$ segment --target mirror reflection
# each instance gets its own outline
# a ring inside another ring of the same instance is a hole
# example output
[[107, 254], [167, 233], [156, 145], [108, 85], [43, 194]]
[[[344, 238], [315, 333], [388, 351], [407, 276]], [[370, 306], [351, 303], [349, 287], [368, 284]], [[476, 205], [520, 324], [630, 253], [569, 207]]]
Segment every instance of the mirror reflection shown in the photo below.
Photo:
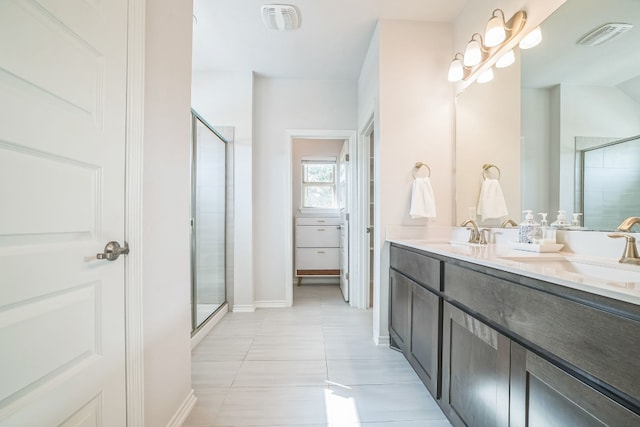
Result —
[[[583, 214], [582, 221], [587, 230], [614, 230], [627, 216], [640, 216], [640, 184], [637, 171], [640, 161], [637, 136], [640, 132], [640, 5], [637, 0], [568, 0], [541, 25], [543, 42], [533, 49], [518, 51], [516, 65], [497, 72], [494, 81], [482, 85], [475, 83], [458, 96], [456, 103], [456, 220], [458, 224], [470, 217], [479, 197], [481, 164], [496, 163], [503, 172], [501, 182], [510, 217], [519, 223], [524, 209], [548, 213], [549, 222], [554, 221], [558, 210], [565, 210], [570, 219], [574, 212]], [[483, 226], [500, 225], [498, 220], [486, 222], [477, 217]], [[577, 43], [595, 30], [583, 44]], [[517, 132], [509, 130], [516, 122]]]
[[584, 228], [598, 230], [614, 230], [626, 216], [640, 216], [640, 178], [636, 170], [640, 160], [637, 139], [632, 137], [640, 134], [640, 4], [635, 0], [569, 0], [541, 25], [545, 41], [538, 48], [521, 52], [522, 86], [521, 98], [522, 128], [522, 208], [545, 212], [553, 219], [558, 209], [582, 213]]

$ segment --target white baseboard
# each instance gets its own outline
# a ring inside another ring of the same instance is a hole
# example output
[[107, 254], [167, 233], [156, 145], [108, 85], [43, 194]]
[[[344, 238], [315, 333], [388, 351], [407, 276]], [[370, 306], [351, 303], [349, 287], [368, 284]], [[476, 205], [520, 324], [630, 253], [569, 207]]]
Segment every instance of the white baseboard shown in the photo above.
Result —
[[254, 304], [249, 304], [247, 305], [234, 305], [232, 311], [233, 312], [254, 312], [256, 307]]
[[191, 337], [191, 349], [193, 350], [202, 340], [213, 328], [228, 312], [228, 305], [226, 302], [217, 313], [211, 318], [197, 331], [195, 335]]
[[167, 427], [182, 427], [182, 426], [191, 412], [197, 401], [197, 398], [194, 393], [194, 390], [192, 389], [178, 410], [167, 425]]
[[374, 339], [377, 346], [389, 346], [390, 344], [390, 337], [388, 336], [376, 336], [375, 339]]
[[285, 300], [273, 300], [271, 301], [256, 301], [255, 304], [256, 308], [287, 308], [288, 306]]

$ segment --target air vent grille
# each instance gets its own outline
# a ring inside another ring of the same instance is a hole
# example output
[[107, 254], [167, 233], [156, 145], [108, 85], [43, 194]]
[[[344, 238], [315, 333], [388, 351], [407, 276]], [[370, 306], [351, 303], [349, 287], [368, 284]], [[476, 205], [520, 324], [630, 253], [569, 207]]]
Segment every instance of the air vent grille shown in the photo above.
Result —
[[593, 30], [578, 40], [576, 44], [587, 46], [596, 46], [619, 36], [632, 28], [632, 24], [624, 23], [607, 23]]
[[262, 5], [262, 19], [265, 26], [269, 29], [283, 31], [295, 30], [295, 29], [299, 28], [300, 22], [299, 16], [295, 7], [288, 5]]

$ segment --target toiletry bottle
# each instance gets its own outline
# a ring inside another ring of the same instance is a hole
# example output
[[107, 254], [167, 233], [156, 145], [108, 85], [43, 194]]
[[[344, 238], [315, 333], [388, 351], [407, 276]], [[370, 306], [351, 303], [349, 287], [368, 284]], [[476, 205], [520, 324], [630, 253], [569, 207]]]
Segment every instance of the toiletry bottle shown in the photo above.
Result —
[[538, 213], [541, 217], [540, 225], [534, 235], [531, 241], [535, 244], [539, 244], [541, 245], [547, 243], [546, 239], [549, 232], [549, 228], [548, 223], [546, 218], [548, 213]]
[[532, 238], [535, 236], [539, 229], [539, 224], [533, 219], [533, 215], [532, 210], [524, 210], [523, 213], [525, 213], [525, 219], [519, 226], [519, 243], [532, 243]]
[[573, 230], [578, 230], [582, 229], [580, 222], [579, 216], [583, 215], [581, 214], [583, 213], [573, 213], [573, 218], [571, 224], [571, 225], [569, 228]]
[[571, 225], [570, 224], [567, 220], [566, 217], [566, 211], [562, 210], [559, 210], [558, 212], [556, 221], [555, 221], [551, 223], [551, 227], [555, 228], [556, 229], [564, 229]]

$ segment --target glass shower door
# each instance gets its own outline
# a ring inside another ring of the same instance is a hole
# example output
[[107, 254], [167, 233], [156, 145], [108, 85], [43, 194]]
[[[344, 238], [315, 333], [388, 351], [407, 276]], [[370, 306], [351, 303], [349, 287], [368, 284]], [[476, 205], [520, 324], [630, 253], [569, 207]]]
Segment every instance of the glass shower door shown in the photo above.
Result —
[[226, 260], [225, 256], [226, 244], [226, 141], [196, 113], [192, 111], [193, 121], [192, 202], [192, 314], [193, 331], [201, 326], [226, 300]]

